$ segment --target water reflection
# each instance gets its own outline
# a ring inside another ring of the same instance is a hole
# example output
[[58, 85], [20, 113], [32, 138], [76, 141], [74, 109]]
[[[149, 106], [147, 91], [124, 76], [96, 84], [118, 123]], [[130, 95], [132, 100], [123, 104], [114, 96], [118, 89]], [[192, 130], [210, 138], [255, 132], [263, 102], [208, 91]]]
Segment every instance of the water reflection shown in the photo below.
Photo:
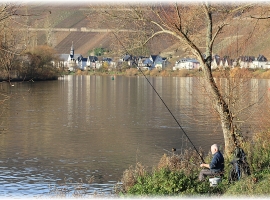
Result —
[[[176, 148], [181, 150], [191, 146], [162, 102], [144, 77], [116, 77], [113, 81], [111, 77], [89, 76], [66, 76], [58, 81], [42, 82], [33, 82], [15, 83], [14, 87], [2, 84], [3, 91], [12, 96], [5, 113], [1, 117], [2, 123], [1, 128], [5, 130], [0, 133], [0, 148], [1, 152], [0, 165], [1, 172], [0, 177], [0, 196], [38, 196], [50, 193], [50, 186], [62, 184], [67, 180], [74, 183], [84, 181], [88, 194], [98, 189], [105, 192], [110, 193], [114, 184], [119, 181], [124, 170], [139, 161], [150, 168], [156, 165], [166, 149]], [[197, 148], [201, 147], [207, 150], [212, 143], [222, 144], [223, 138], [218, 121], [213, 115], [209, 115], [209, 103], [199, 84], [201, 80], [194, 78], [164, 77], [149, 77], [149, 80], [187, 133]], [[254, 87], [264, 89], [269, 86], [269, 81], [256, 81]], [[94, 183], [89, 185], [87, 181], [90, 176], [96, 177]]]

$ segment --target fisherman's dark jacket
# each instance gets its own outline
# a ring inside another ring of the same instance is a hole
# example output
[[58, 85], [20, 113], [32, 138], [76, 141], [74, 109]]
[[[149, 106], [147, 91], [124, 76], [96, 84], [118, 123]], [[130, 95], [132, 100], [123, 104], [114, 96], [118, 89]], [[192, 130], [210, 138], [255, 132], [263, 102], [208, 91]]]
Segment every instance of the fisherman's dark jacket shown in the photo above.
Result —
[[220, 172], [224, 170], [224, 158], [220, 151], [216, 152], [213, 156], [212, 160], [209, 166], [210, 166], [210, 170], [214, 172]]

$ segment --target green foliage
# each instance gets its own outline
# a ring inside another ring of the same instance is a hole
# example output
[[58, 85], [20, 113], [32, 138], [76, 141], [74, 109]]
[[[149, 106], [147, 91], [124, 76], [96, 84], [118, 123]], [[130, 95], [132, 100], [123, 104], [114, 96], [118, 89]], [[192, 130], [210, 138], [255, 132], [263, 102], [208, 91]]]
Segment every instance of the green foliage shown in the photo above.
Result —
[[199, 182], [197, 174], [186, 175], [183, 171], [172, 171], [168, 169], [162, 169], [157, 171], [152, 174], [148, 174], [142, 177], [138, 177], [137, 182], [134, 186], [130, 188], [127, 192], [128, 195], [139, 195], [146, 196], [144, 195], [157, 196], [206, 196], [210, 195], [223, 194], [227, 187], [227, 183], [225, 181], [220, 183], [217, 187], [210, 187], [209, 181]]
[[96, 48], [92, 50], [89, 50], [89, 54], [91, 54], [93, 51], [95, 56], [100, 56], [104, 55], [105, 52], [107, 52], [109, 51], [104, 48], [100, 47], [98, 48]]
[[262, 195], [269, 195], [270, 193], [270, 189], [269, 185], [270, 177], [269, 171], [267, 172], [260, 173], [258, 174], [254, 174], [239, 181], [230, 186], [224, 195], [225, 196], [256, 196], [258, 197]]
[[252, 142], [246, 142], [244, 145], [244, 149], [248, 155], [248, 162], [250, 163], [251, 169], [254, 173], [260, 172], [263, 170], [270, 170], [270, 142], [269, 144], [270, 138], [270, 130], [269, 130], [267, 131], [266, 131], [254, 134], [253, 139], [252, 137]]
[[128, 190], [128, 194], [141, 195], [173, 195], [177, 194], [184, 193], [189, 190], [191, 193], [197, 189], [193, 187], [195, 181], [194, 177], [190, 177], [186, 176], [183, 172], [178, 172], [176, 171], [174, 172], [168, 169], [163, 169], [161, 170], [155, 171], [152, 175], [150, 174], [146, 174], [148, 175], [142, 177], [138, 177], [137, 182], [133, 187]]

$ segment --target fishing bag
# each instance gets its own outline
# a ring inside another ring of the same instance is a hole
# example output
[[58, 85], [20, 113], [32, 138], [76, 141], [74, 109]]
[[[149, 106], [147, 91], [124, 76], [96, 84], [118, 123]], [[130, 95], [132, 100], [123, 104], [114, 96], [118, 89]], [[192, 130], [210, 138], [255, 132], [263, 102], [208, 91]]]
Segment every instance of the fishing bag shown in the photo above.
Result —
[[246, 159], [246, 155], [243, 149], [239, 147], [236, 147], [235, 151], [234, 152], [235, 159], [244, 160]]
[[234, 152], [234, 156], [235, 158], [230, 162], [231, 166], [231, 170], [230, 168], [228, 179], [229, 177], [229, 182], [240, 180], [243, 175], [250, 175], [250, 168], [248, 163], [246, 160], [246, 155], [243, 149], [237, 146]]

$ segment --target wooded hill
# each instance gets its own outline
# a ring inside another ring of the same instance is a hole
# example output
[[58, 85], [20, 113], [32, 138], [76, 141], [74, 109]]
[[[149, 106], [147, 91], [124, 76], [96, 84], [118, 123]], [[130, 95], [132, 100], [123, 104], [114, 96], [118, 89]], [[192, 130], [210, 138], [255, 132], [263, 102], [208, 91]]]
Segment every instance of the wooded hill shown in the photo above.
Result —
[[[89, 13], [89, 5], [86, 4], [65, 6], [56, 4], [50, 5], [44, 3], [37, 5], [29, 5], [22, 8], [20, 12], [31, 13], [38, 13], [40, 16], [28, 18], [27, 22], [31, 30], [31, 34], [35, 34], [35, 39], [39, 45], [49, 43], [55, 48], [58, 53], [69, 53], [72, 42], [73, 42], [76, 54], [82, 54], [84, 57], [89, 55], [89, 50], [102, 47], [108, 49], [112, 49], [112, 38], [115, 36], [107, 29], [106, 23], [101, 23], [96, 20], [99, 16], [91, 16], [91, 18], [87, 17]], [[258, 20], [250, 18], [250, 17], [239, 20], [239, 16], [236, 16], [229, 26], [225, 28], [221, 36], [214, 45], [214, 53], [223, 56], [230, 56], [232, 59], [242, 55], [253, 56], [257, 57], [260, 53], [270, 60], [270, 50], [269, 46], [270, 42], [270, 20]], [[150, 54], [159, 54], [165, 57], [171, 56], [173, 60], [181, 57], [188, 56], [178, 43], [164, 36], [153, 39], [148, 45]], [[250, 15], [260, 15], [260, 8], [256, 8], [250, 12]], [[84, 28], [91, 29], [91, 31], [82, 31], [86, 29]], [[25, 18], [20, 19], [25, 21]]]

